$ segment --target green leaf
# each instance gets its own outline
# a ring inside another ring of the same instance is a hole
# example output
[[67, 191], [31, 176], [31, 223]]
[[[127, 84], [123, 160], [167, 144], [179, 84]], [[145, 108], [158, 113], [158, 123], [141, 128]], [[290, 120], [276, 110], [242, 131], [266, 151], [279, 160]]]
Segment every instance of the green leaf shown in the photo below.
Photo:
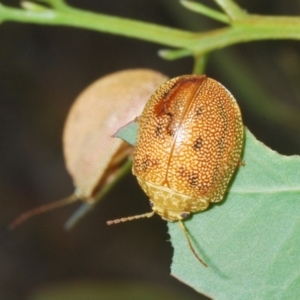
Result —
[[215, 299], [300, 299], [300, 160], [299, 156], [286, 157], [278, 154], [256, 140], [247, 129], [244, 156], [245, 166], [239, 168], [226, 199], [219, 204], [212, 205], [209, 210], [196, 214], [189, 220], [185, 222], [197, 252], [204, 261], [208, 264], [208, 268], [203, 267], [195, 258], [188, 246], [183, 233], [176, 223], [169, 223], [169, 231], [174, 249], [173, 263], [171, 267], [172, 275], [198, 291]]
[[246, 166], [240, 167], [224, 200], [219, 204], [212, 204], [210, 209], [194, 215], [185, 222], [195, 248], [200, 257], [208, 264], [208, 268], [203, 267], [193, 255], [187, 244], [184, 234], [176, 223], [168, 223], [174, 254], [171, 270], [172, 275], [201, 293], [205, 294], [215, 299], [300, 299], [300, 156], [283, 156], [273, 151], [257, 140], [247, 129], [243, 159]]

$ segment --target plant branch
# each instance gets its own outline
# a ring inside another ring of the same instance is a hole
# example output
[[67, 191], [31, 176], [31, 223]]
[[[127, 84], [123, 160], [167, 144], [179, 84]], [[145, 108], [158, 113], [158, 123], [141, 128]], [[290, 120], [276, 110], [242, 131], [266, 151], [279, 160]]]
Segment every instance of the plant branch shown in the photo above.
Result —
[[[170, 46], [179, 47], [193, 38], [194, 34], [189, 32], [170, 28], [144, 22], [138, 21], [96, 13], [83, 11], [69, 6], [63, 10], [57, 10], [39, 5], [38, 4], [39, 9], [26, 10], [22, 9], [8, 7], [0, 4], [0, 22], [9, 21], [56, 26], [69, 26], [105, 32], [107, 33], [116, 34], [150, 41], [168, 45]], [[25, 1], [29, 3], [36, 5], [34, 2]]]
[[[38, 24], [57, 26], [70, 26], [79, 28], [99, 31], [107, 33], [116, 34], [157, 43], [171, 47], [182, 49], [179, 56], [194, 55], [198, 56], [214, 50], [226, 47], [237, 43], [255, 41], [267, 39], [300, 39], [300, 18], [296, 17], [274, 17], [250, 15], [244, 15], [244, 17], [232, 21], [231, 26], [226, 27], [201, 33], [195, 33], [191, 32], [139, 21], [96, 13], [83, 11], [69, 6], [58, 0], [46, 0], [40, 3], [55, 4], [55, 8], [43, 6], [26, 0], [27, 8], [29, 3], [34, 4], [30, 9], [25, 9], [11, 8], [0, 4], [0, 22], [9, 21]], [[218, 4], [223, 5], [228, 13], [233, 2], [228, 0], [215, 0]], [[231, 16], [237, 15], [231, 12]], [[38, 5], [35, 9], [34, 5]]]

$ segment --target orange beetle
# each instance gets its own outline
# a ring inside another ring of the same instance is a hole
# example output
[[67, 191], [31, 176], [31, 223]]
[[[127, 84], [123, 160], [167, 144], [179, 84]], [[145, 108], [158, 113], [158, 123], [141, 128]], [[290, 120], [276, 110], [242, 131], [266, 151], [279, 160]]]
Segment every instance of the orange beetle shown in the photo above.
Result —
[[244, 130], [240, 110], [234, 98], [220, 83], [203, 75], [188, 75], [175, 78], [162, 85], [150, 99], [147, 103], [142, 114], [138, 120], [139, 128], [136, 146], [134, 154], [133, 172], [142, 188], [151, 200], [152, 209], [164, 219], [168, 221], [177, 221], [186, 218], [189, 214], [205, 210], [211, 202], [218, 202], [222, 200], [230, 180], [240, 160], [243, 141]]
[[192, 251], [200, 262], [207, 266], [198, 256], [193, 248], [187, 232], [181, 220], [186, 219], [190, 214], [205, 210], [211, 202], [218, 202], [222, 200], [230, 180], [241, 159], [241, 153], [243, 145], [244, 129], [240, 110], [234, 98], [228, 90], [216, 81], [203, 75], [184, 75], [170, 80], [163, 84], [148, 101], [141, 115], [137, 120], [139, 126], [133, 160], [133, 166], [132, 170], [142, 188], [150, 199], [150, 204], [153, 211], [145, 214], [111, 221], [107, 224], [112, 224], [145, 217], [151, 217], [155, 212], [167, 221], [178, 221], [185, 234]]

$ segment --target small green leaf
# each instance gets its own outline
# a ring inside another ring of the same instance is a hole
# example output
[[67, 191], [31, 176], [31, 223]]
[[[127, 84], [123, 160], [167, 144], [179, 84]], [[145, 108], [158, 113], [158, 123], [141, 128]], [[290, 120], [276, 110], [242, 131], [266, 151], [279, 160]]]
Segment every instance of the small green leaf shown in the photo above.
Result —
[[132, 145], [135, 145], [136, 141], [136, 137], [138, 128], [138, 125], [136, 121], [131, 121], [131, 122], [120, 128], [113, 136], [119, 138]]
[[176, 223], [169, 223], [169, 231], [174, 249], [173, 263], [171, 267], [172, 275], [198, 291], [215, 299], [300, 299], [300, 160], [299, 156], [286, 157], [278, 154], [256, 140], [251, 133], [247, 130], [244, 156], [245, 166], [239, 168], [226, 199], [219, 204], [212, 205], [209, 210], [196, 214], [189, 220], [185, 222], [195, 247], [201, 258], [208, 264], [208, 268], [203, 267], [195, 258], [189, 248], [183, 234]]

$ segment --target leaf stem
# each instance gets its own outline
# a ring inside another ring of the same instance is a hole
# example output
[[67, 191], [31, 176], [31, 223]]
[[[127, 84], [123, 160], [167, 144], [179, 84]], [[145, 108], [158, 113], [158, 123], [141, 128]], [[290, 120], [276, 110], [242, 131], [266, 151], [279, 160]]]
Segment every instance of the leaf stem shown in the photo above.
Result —
[[65, 229], [68, 230], [72, 229], [88, 212], [92, 210], [94, 206], [108, 194], [110, 190], [112, 190], [115, 186], [130, 170], [132, 166], [132, 162], [129, 158], [120, 168], [117, 173], [115, 178], [108, 184], [103, 187], [98, 193], [95, 197], [95, 202], [91, 203], [86, 202], [81, 205], [69, 218], [66, 222], [64, 226]]

